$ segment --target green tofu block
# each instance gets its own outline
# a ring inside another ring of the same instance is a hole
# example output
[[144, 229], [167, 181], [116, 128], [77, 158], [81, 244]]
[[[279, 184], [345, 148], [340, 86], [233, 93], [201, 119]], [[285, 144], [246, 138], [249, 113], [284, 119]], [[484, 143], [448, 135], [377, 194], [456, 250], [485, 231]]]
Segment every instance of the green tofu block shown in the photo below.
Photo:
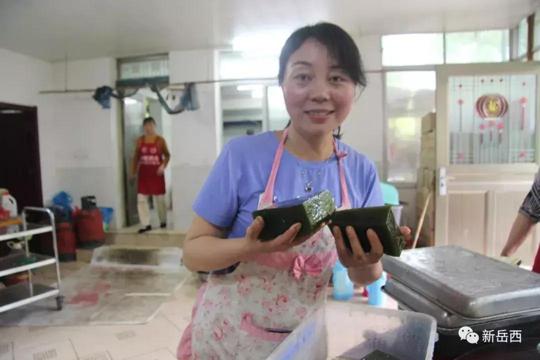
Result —
[[339, 211], [335, 212], [331, 218], [331, 227], [338, 226], [342, 232], [345, 243], [348, 249], [352, 251], [349, 239], [346, 232], [346, 226], [353, 226], [360, 241], [363, 251], [368, 252], [372, 249], [366, 234], [368, 229], [373, 229], [377, 234], [383, 246], [384, 252], [387, 255], [399, 257], [403, 248], [405, 247], [405, 241], [396, 223], [390, 206], [375, 207], [361, 208]]
[[361, 359], [362, 360], [399, 360], [399, 359], [384, 352], [377, 350], [375, 350], [366, 356]]
[[302, 226], [297, 236], [302, 236], [311, 234], [324, 222], [328, 220], [335, 210], [335, 205], [333, 197], [329, 191], [325, 190], [309, 197], [291, 200], [276, 204], [276, 207], [254, 211], [252, 215], [254, 219], [258, 216], [262, 217], [265, 225], [259, 236], [260, 239], [265, 241], [272, 240], [286, 231], [296, 223], [301, 223]]

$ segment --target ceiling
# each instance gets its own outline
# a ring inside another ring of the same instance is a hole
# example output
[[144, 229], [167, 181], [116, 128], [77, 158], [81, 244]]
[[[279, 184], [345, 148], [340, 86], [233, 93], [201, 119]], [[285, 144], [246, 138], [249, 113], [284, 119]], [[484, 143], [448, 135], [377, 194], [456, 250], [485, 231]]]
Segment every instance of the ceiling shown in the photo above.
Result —
[[540, 0], [376, 0], [167, 0], [0, 0], [0, 47], [48, 61], [89, 58], [106, 56], [117, 57], [167, 52], [173, 50], [228, 47], [236, 35], [274, 30], [290, 31], [305, 24], [324, 20], [337, 23], [355, 35], [473, 30], [513, 27], [524, 17], [540, 7]]

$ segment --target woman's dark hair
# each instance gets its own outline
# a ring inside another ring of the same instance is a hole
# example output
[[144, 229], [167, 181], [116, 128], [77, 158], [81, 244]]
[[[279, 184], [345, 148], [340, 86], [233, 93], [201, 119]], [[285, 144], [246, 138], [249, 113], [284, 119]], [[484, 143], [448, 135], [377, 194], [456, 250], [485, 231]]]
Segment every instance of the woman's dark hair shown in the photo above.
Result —
[[[309, 25], [298, 29], [292, 33], [286, 41], [281, 51], [279, 59], [279, 68], [278, 79], [280, 86], [283, 82], [288, 61], [291, 55], [302, 46], [305, 41], [309, 39], [314, 39], [326, 47], [330, 56], [336, 60], [338, 65], [351, 79], [355, 85], [365, 87], [367, 83], [360, 54], [354, 41], [349, 34], [340, 27], [331, 23], [322, 22], [314, 25]], [[333, 135], [339, 139], [342, 137], [341, 130], [339, 127], [337, 133]], [[291, 124], [289, 120], [287, 127]]]
[[279, 69], [278, 78], [280, 86], [284, 79], [287, 64], [290, 57], [307, 39], [314, 39], [326, 47], [330, 55], [337, 61], [338, 65], [352, 80], [357, 85], [365, 87], [367, 83], [360, 54], [354, 41], [349, 34], [340, 27], [331, 23], [322, 22], [314, 25], [309, 25], [298, 29], [292, 33], [286, 41], [281, 51], [279, 59]]
[[153, 123], [154, 125], [158, 125], [157, 124], [153, 117], [148, 117], [144, 118], [143, 122], [143, 126], [149, 123]]

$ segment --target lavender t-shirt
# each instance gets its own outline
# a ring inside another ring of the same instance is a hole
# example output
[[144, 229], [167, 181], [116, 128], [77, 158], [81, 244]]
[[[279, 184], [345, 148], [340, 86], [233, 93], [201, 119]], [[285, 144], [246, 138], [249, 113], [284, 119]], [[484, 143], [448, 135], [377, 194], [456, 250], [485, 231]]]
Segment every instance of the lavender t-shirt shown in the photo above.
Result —
[[[260, 195], [264, 192], [270, 173], [274, 156], [280, 142], [273, 132], [266, 132], [258, 135], [235, 138], [225, 145], [195, 201], [193, 208], [196, 214], [215, 226], [230, 229], [229, 238], [242, 237], [252, 221], [252, 213], [257, 207]], [[280, 202], [299, 197], [305, 197], [323, 190], [329, 190], [333, 195], [338, 208], [342, 203], [337, 159], [334, 153], [327, 161], [307, 161], [297, 158], [285, 149], [283, 153], [274, 188], [274, 202]], [[345, 175], [352, 208], [383, 205], [382, 194], [375, 166], [369, 159], [341, 141], [337, 141], [337, 149], [349, 153], [344, 159]], [[309, 182], [312, 187], [306, 186]]]

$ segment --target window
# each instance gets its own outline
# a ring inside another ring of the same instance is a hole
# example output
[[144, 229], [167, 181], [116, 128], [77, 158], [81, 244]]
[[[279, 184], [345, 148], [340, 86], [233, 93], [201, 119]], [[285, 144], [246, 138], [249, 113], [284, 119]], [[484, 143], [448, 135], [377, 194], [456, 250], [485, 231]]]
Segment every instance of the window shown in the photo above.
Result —
[[517, 30], [517, 57], [519, 58], [527, 55], [528, 33], [527, 17], [519, 23]]
[[286, 108], [281, 87], [277, 85], [267, 87], [268, 118], [268, 130], [277, 130], [284, 129], [288, 122], [290, 118]]
[[118, 79], [121, 80], [147, 78], [154, 77], [169, 76], [169, 70], [168, 55], [156, 55], [154, 56], [147, 56], [132, 58], [119, 59], [118, 62], [119, 75]]
[[433, 34], [418, 34], [388, 35], [382, 37], [382, 48], [383, 54], [382, 58], [383, 66], [400, 66], [415, 65], [438, 64], [442, 64], [444, 60], [443, 57], [443, 33], [435, 33]]
[[256, 134], [264, 131], [284, 128], [288, 121], [288, 117], [280, 87], [276, 85], [278, 70], [278, 55], [272, 52], [242, 51], [221, 51], [219, 58], [219, 79], [251, 79], [248, 84], [244, 81], [222, 83], [220, 87], [223, 128], [223, 139], [222, 144], [226, 144], [232, 138], [249, 134]]
[[407, 66], [430, 65], [448, 63], [504, 62], [509, 60], [509, 30], [489, 30], [487, 31], [422, 34], [388, 35], [382, 37], [383, 66]]
[[449, 33], [445, 34], [446, 38], [446, 63], [466, 63], [489, 62], [499, 62], [508, 61], [509, 57], [509, 30], [490, 30], [492, 31], [464, 32]]
[[220, 86], [223, 127], [223, 145], [227, 143], [232, 138], [248, 134], [256, 134], [263, 131], [264, 105], [263, 93], [264, 87], [260, 84], [252, 84], [230, 85], [229, 84]]
[[416, 182], [419, 163], [421, 124], [421, 118], [429, 112], [434, 110], [435, 104], [435, 90], [436, 80], [434, 71], [392, 71], [386, 73], [386, 111], [388, 120], [387, 139], [387, 180], [391, 182]]
[[254, 134], [269, 130], [277, 130], [284, 129], [290, 119], [286, 109], [281, 88], [277, 85], [269, 83], [252, 83], [250, 84], [225, 84], [220, 87], [221, 99], [221, 105], [223, 125], [223, 145], [233, 138], [240, 136]]
[[385, 76], [386, 97], [385, 102], [387, 123], [386, 136], [387, 144], [385, 161], [387, 181], [394, 182], [415, 182], [417, 178], [417, 169], [419, 165], [421, 128], [421, 118], [435, 108], [435, 92], [436, 82], [434, 69], [426, 66], [447, 63], [503, 62], [509, 60], [509, 39], [510, 35], [508, 30], [489, 30], [485, 31], [426, 34], [390, 35], [382, 37], [383, 66], [389, 67], [408, 66], [407, 71], [387, 71]]
[[448, 122], [450, 146], [450, 164], [479, 164], [483, 163], [496, 164], [535, 162], [536, 114], [537, 93], [536, 88], [537, 79], [535, 74], [498, 74], [496, 75], [462, 76], [450, 77], [448, 85]]

